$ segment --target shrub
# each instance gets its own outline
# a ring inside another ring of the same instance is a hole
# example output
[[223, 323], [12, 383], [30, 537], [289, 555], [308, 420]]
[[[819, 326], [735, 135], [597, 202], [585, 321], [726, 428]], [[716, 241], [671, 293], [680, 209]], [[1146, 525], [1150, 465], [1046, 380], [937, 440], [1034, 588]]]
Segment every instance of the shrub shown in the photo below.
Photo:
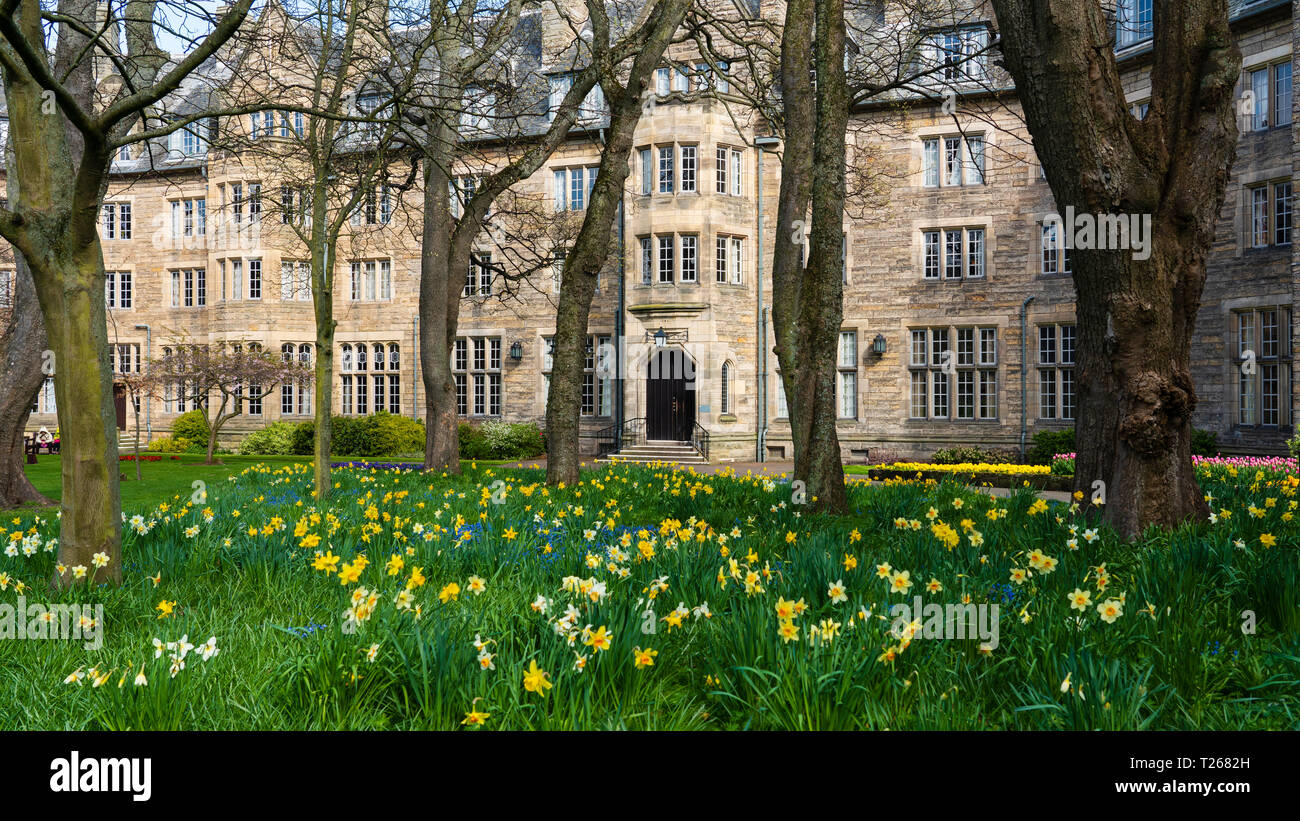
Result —
[[291, 437], [290, 454], [295, 455], [314, 455], [314, 436], [315, 430], [314, 421], [304, 421], [295, 425]]
[[1297, 431], [1296, 435], [1289, 440], [1287, 444], [1290, 455], [1294, 458], [1300, 458], [1300, 431]]
[[489, 450], [485, 435], [479, 427], [463, 422], [458, 425], [459, 454], [462, 459], [477, 459], [488, 458]]
[[940, 449], [933, 454], [931, 461], [936, 464], [1003, 464], [1009, 462], [1005, 455], [1000, 452], [989, 450], [985, 450], [975, 446], [958, 446]]
[[292, 453], [293, 437], [296, 426], [292, 423], [286, 422], [274, 422], [259, 430], [248, 434], [240, 443], [238, 453], [245, 455], [288, 455]]
[[[366, 417], [333, 417], [333, 453], [342, 456], [386, 456], [405, 453], [422, 453], [426, 434], [422, 422], [386, 412], [380, 412]], [[303, 423], [295, 434], [295, 452], [301, 451], [304, 455], [312, 453], [312, 437], [315, 427], [310, 423]]]
[[346, 455], [364, 455], [364, 435], [361, 425], [361, 419], [341, 416], [334, 416], [331, 421], [332, 437], [332, 453]]
[[154, 440], [149, 444], [148, 449], [152, 451], [164, 453], [183, 453], [188, 451], [192, 446], [190, 440], [180, 437], [165, 436]]
[[192, 445], [201, 442], [204, 450], [210, 437], [210, 428], [205, 413], [200, 410], [193, 410], [182, 414], [173, 421], [171, 434], [173, 438], [188, 440]]
[[1026, 453], [1025, 463], [1036, 465], [1051, 465], [1054, 455], [1075, 451], [1075, 432], [1073, 427], [1059, 430], [1047, 430], [1036, 433], [1032, 438], [1032, 444]]
[[[1052, 464], [1053, 455], [1076, 452], [1074, 428], [1069, 428], [1056, 431], [1043, 431], [1034, 435], [1032, 447], [1026, 453], [1026, 462], [1030, 464]], [[1198, 429], [1192, 429], [1191, 451], [1194, 456], [1214, 456], [1218, 453], [1216, 433]]]
[[425, 431], [423, 423], [406, 417], [385, 412], [379, 412], [364, 419], [365, 427], [365, 451], [360, 455], [373, 456], [383, 456], [399, 454], [422, 453], [425, 442]]
[[1217, 439], [1217, 433], [1193, 428], [1191, 440], [1191, 451], [1193, 455], [1202, 456], [1214, 456], [1218, 454]]
[[535, 457], [545, 452], [545, 442], [541, 432], [536, 424], [528, 423], [512, 423], [491, 421], [484, 424], [481, 430], [486, 443], [489, 455], [483, 458], [506, 459], [523, 459]]

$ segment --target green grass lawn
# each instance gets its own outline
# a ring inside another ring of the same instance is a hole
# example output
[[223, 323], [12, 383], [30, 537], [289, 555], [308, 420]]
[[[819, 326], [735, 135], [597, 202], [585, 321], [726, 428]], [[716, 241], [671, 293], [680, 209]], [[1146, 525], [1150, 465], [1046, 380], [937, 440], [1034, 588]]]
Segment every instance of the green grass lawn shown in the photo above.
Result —
[[[136, 481], [136, 463], [127, 461], [120, 462], [122, 509], [129, 512], [156, 504], [159, 500], [180, 496], [186, 499], [193, 491], [193, 482], [200, 481], [207, 483], [226, 480], [228, 476], [260, 463], [272, 466], [312, 463], [312, 456], [247, 456], [232, 454], [221, 455], [219, 465], [204, 465], [204, 455], [184, 453], [174, 460], [171, 454], [159, 454], [162, 461], [140, 463], [141, 481]], [[36, 489], [55, 501], [61, 499], [61, 469], [60, 456], [40, 455], [36, 465], [26, 465], [26, 472]], [[401, 462], [417, 462], [423, 457], [416, 455], [408, 457], [371, 458], [355, 457], [333, 457], [335, 462], [349, 461], [386, 463]], [[507, 463], [503, 460], [478, 460], [479, 465], [494, 465]], [[462, 466], [467, 469], [471, 462], [465, 461]]]
[[[75, 586], [61, 601], [100, 607], [101, 641], [0, 640], [0, 714], [16, 729], [457, 729], [479, 721], [490, 729], [1296, 729], [1300, 724], [1300, 560], [1296, 478], [1284, 475], [1202, 475], [1217, 518], [1126, 542], [1074, 505], [1040, 500], [1025, 488], [1001, 499], [954, 482], [854, 483], [847, 516], [808, 515], [783, 481], [626, 466], [587, 471], [579, 485], [549, 489], [540, 471], [479, 466], [458, 477], [394, 471], [338, 470], [330, 503], [315, 506], [305, 461], [229, 460], [242, 475], [211, 484], [200, 503], [190, 503], [191, 463], [153, 464], [155, 494], [123, 528], [122, 585]], [[58, 522], [46, 512], [24, 511], [0, 523], [0, 605], [51, 601], [46, 582], [56, 571]], [[977, 635], [946, 636], [927, 611], [910, 625], [892, 609], [921, 599], [928, 606], [979, 608], [993, 620]]]

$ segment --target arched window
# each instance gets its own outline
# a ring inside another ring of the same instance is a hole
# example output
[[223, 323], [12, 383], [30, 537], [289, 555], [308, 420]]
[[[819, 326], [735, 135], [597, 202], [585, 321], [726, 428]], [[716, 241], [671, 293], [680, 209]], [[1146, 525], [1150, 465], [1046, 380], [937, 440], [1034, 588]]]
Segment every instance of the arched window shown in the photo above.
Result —
[[373, 346], [373, 354], [374, 370], [384, 370], [385, 366], [385, 346], [381, 343], [375, 343]]
[[283, 361], [290, 363], [293, 361], [295, 350], [295, 346], [291, 343], [284, 343], [281, 348]]
[[389, 369], [395, 371], [400, 369], [400, 355], [399, 344], [393, 343], [388, 346], [389, 356]]
[[299, 362], [303, 364], [310, 364], [312, 360], [312, 348], [310, 344], [301, 344], [298, 349]]
[[358, 344], [356, 351], [356, 371], [363, 371], [367, 370], [367, 346], [364, 344]]
[[734, 365], [728, 361], [723, 364], [721, 372], [721, 413], [726, 414], [733, 413], [733, 403], [734, 387], [733, 383], [734, 375]]
[[341, 348], [341, 372], [351, 372], [353, 369], [353, 347], [349, 344], [344, 344]]

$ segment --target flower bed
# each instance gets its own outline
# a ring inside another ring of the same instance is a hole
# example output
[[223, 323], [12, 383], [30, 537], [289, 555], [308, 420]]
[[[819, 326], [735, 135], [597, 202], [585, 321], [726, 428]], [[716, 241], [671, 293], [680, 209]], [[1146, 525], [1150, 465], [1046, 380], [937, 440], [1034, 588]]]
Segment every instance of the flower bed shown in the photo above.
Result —
[[846, 468], [846, 472], [852, 474], [865, 474], [875, 480], [906, 479], [932, 479], [938, 481], [948, 478], [957, 479], [969, 484], [999, 487], [1029, 487], [1041, 490], [1068, 491], [1072, 488], [1072, 477], [1054, 476], [1049, 466], [988, 463], [937, 464], [914, 462], [897, 462], [887, 465]]
[[369, 469], [377, 470], [414, 471], [424, 470], [424, 464], [418, 463], [380, 462], [349, 461], [345, 462], [331, 462], [331, 468]]
[[[1192, 460], [1198, 475], [1203, 478], [1213, 478], [1229, 481], [1246, 478], [1254, 482], [1275, 482], [1300, 474], [1297, 459], [1284, 457], [1222, 456], [1206, 457], [1193, 455]], [[1052, 474], [1073, 476], [1075, 469], [1076, 453], [1064, 453], [1054, 455], [1051, 467]]]

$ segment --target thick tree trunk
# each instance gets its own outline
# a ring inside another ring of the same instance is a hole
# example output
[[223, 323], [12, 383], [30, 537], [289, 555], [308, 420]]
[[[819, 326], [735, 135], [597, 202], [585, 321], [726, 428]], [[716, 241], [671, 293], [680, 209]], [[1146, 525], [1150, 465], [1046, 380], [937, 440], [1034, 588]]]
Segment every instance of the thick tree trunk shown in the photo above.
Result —
[[[609, 253], [611, 218], [603, 227], [603, 234], [579, 239], [564, 270], [556, 319], [555, 342], [546, 417], [548, 482], [574, 484], [578, 481], [580, 464], [580, 415], [585, 354], [590, 308], [594, 295], [596, 281]], [[603, 162], [597, 183], [606, 172]]]
[[17, 258], [12, 306], [8, 323], [0, 337], [0, 353], [3, 357], [4, 368], [0, 373], [0, 510], [30, 503], [46, 505], [54, 503], [34, 488], [25, 473], [25, 428], [32, 407], [45, 377], [41, 369], [42, 352], [48, 348], [44, 323], [29, 270], [19, 254]]
[[[599, 275], [608, 258], [613, 240], [613, 223], [629, 170], [628, 160], [641, 110], [638, 95], [631, 104], [621, 101], [614, 113], [608, 140], [603, 149], [601, 163], [582, 228], [564, 266], [557, 310], [551, 376], [546, 406], [547, 480], [549, 484], [577, 484], [580, 466], [580, 415], [590, 309]], [[628, 90], [643, 80], [634, 77]]]
[[817, 119], [814, 138], [810, 264], [801, 296], [801, 336], [805, 341], [798, 377], [801, 406], [812, 408], [804, 451], [796, 450], [795, 477], [806, 480], [809, 498], [815, 509], [842, 512], [848, 507], [837, 428], [838, 341], [843, 318], [843, 279], [841, 260], [845, 198], [846, 135], [849, 103], [844, 64], [845, 26], [843, 0], [818, 0], [815, 7], [815, 30], [825, 33], [815, 41], [814, 59], [818, 81], [816, 92]]
[[[1143, 265], [1124, 259], [1099, 261], [1093, 265], [1097, 279], [1078, 281], [1077, 319], [1082, 330], [1077, 356], [1080, 382], [1075, 485], [1091, 501], [1096, 479], [1104, 482], [1104, 511], [1109, 522], [1124, 534], [1135, 535], [1151, 523], [1171, 528], [1188, 517], [1204, 518], [1209, 513], [1191, 459], [1192, 416], [1197, 401], [1190, 368], [1190, 345], [1202, 279], [1195, 284], [1196, 298], [1178, 281], [1185, 266], [1206, 266], [1182, 250], [1196, 244], [1192, 236], [1168, 241]], [[1109, 447], [1088, 447], [1087, 443], [1114, 443]]]
[[1234, 90], [1240, 77], [1241, 58], [1229, 27], [1225, 0], [1156, 0], [1154, 7], [1150, 111], [1142, 121], [1130, 116], [1106, 18], [1095, 0], [1057, 0], [1048, 14], [1033, 0], [994, 0], [1008, 69], [1014, 77], [1031, 134], [1059, 208], [1067, 213], [1067, 242], [1072, 238], [1068, 207], [1095, 220], [1104, 214], [1147, 223], [1147, 249], [1095, 243], [1074, 243], [1073, 264], [1078, 306], [1076, 488], [1091, 499], [1096, 481], [1105, 489], [1104, 517], [1122, 534], [1134, 537], [1150, 524], [1172, 527], [1189, 518], [1204, 519], [1208, 513], [1190, 458], [1191, 420], [1197, 401], [1190, 369], [1190, 345], [1206, 275], [1206, 262], [1235, 155], [1237, 136]]
[[[92, 567], [95, 554], [108, 555], [108, 565], [95, 573], [95, 581], [121, 581], [120, 540], [121, 532], [117, 429], [111, 377], [104, 358], [107, 347], [102, 258], [97, 238], [81, 248], [77, 256], [37, 280], [52, 348], [56, 355], [55, 384], [61, 443], [62, 492], [60, 537], [58, 559], [62, 565]], [[70, 574], [54, 579], [56, 587], [74, 583]]]
[[[849, 111], [843, 64], [844, 25], [842, 3], [834, 0], [795, 0], [787, 5], [783, 32], [781, 73], [785, 139], [773, 266], [773, 316], [780, 375], [787, 398], [794, 454], [794, 480], [805, 483], [808, 499], [820, 510], [842, 511], [847, 504], [836, 424], [837, 354], [844, 299], [840, 259], [845, 188], [845, 135]], [[813, 28], [825, 29], [829, 35], [813, 49]], [[808, 268], [799, 268], [800, 246], [808, 243]], [[804, 226], [810, 204], [812, 209], [811, 235], [805, 239]], [[820, 84], [814, 89], [809, 70], [815, 65]]]
[[[17, 185], [17, 231], [11, 239], [30, 267], [53, 358], [61, 443], [62, 494], [58, 559], [62, 565], [92, 567], [97, 553], [108, 556], [107, 565], [93, 573], [96, 582], [121, 580], [120, 532], [121, 528], [116, 417], [110, 372], [105, 355], [107, 344], [104, 272], [97, 228], [109, 156], [102, 137], [83, 136], [63, 116], [49, 116], [42, 87], [24, 72], [4, 71], [12, 148], [11, 187]], [[64, 27], [60, 30], [55, 68], [66, 77], [66, 88], [88, 111], [94, 85], [89, 61], [76, 61], [85, 38]], [[22, 2], [14, 18], [28, 43], [44, 43], [39, 4]], [[55, 587], [75, 584], [73, 573], [51, 579]], [[74, 17], [92, 6], [68, 6]]]
[[469, 262], [466, 257], [463, 270], [454, 267], [448, 175], [456, 134], [445, 127], [436, 129], [424, 163], [423, 186], [424, 205], [419, 314], [421, 372], [425, 395], [426, 440], [423, 466], [455, 475], [460, 474], [457, 397], [450, 361], [450, 354], [458, 328], [460, 289]]

